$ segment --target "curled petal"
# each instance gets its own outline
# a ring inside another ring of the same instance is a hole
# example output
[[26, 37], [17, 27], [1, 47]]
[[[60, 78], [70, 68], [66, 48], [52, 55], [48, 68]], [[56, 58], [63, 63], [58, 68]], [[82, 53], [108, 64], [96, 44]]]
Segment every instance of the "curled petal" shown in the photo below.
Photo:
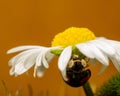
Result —
[[11, 74], [9, 75], [14, 75], [15, 73], [15, 68], [13, 67], [11, 68], [9, 73]]
[[48, 50], [48, 52], [44, 54], [46, 54], [46, 56], [45, 57], [48, 62], [52, 61], [51, 60], [55, 55], [50, 52], [52, 50]]
[[46, 69], [45, 67], [39, 67], [37, 70], [37, 75], [38, 77], [42, 77], [43, 76]]
[[54, 49], [52, 47], [48, 49], [44, 51], [43, 50], [42, 61], [42, 62], [45, 68], [49, 68], [49, 64], [48, 64], [55, 55], [50, 53], [51, 49]]
[[[16, 64], [18, 64], [16, 63], [22, 60], [31, 54], [35, 52], [36, 49], [30, 49], [32, 50], [27, 50], [20, 53], [9, 60], [9, 65], [12, 66]], [[39, 48], [38, 51], [40, 51]]]
[[18, 63], [15, 67], [14, 73], [16, 76], [21, 74], [27, 71], [28, 70], [24, 67], [22, 62]]
[[36, 66], [41, 66], [42, 62], [41, 63], [42, 59], [42, 54], [40, 52], [36, 58]]
[[68, 79], [66, 75], [66, 69], [62, 70], [64, 71], [61, 71], [62, 76], [65, 81], [69, 80]]
[[35, 73], [34, 71], [35, 74], [37, 69], [38, 70], [39, 68], [39, 72], [37, 72], [40, 76], [40, 72], [41, 74], [44, 68], [44, 70], [49, 67], [49, 64], [48, 64], [50, 61], [55, 55], [50, 52], [50, 51], [55, 49], [59, 49], [61, 47], [50, 47], [50, 48], [38, 46], [19, 46], [21, 47], [17, 47], [9, 50], [8, 53], [18, 52], [19, 51], [24, 51], [15, 56], [11, 59], [10, 60], [9, 62], [12, 67], [10, 71], [11, 76], [12, 75], [16, 74], [14, 75], [20, 75], [27, 71], [34, 65], [35, 65], [35, 71], [34, 69]]
[[49, 65], [46, 59], [45, 54], [42, 56], [42, 62], [44, 66], [44, 67], [48, 68], [49, 66]]
[[54, 50], [54, 47], [50, 47], [52, 48], [45, 49], [40, 53], [39, 54], [36, 59], [36, 66], [41, 66], [41, 64], [45, 65], [43, 66], [47, 68], [49, 67], [49, 64], [48, 64], [55, 55], [51, 53], [51, 50]]
[[59, 58], [58, 62], [58, 66], [61, 71], [65, 70], [66, 67], [71, 57], [72, 51], [72, 46], [68, 46], [70, 47], [66, 47], [62, 52]]
[[43, 76], [46, 69], [42, 64], [41, 66], [35, 67], [34, 70], [34, 77], [36, 77], [36, 73], [38, 77], [42, 77]]
[[20, 75], [25, 72], [29, 70], [35, 63], [36, 56], [38, 55], [39, 51], [40, 50], [37, 50], [33, 49], [35, 50], [30, 53], [26, 55], [28, 56], [23, 56], [23, 57], [20, 61], [19, 59], [17, 63], [16, 61], [16, 65], [14, 65], [15, 67], [15, 74]]
[[44, 72], [46, 69], [47, 68], [49, 68], [49, 64], [48, 64], [55, 55], [51, 53], [51, 50], [58, 49], [61, 47], [50, 47], [52, 48], [45, 49], [40, 53], [39, 54], [36, 59], [36, 63], [34, 69], [34, 78], [36, 75], [36, 73], [38, 77], [42, 77]]

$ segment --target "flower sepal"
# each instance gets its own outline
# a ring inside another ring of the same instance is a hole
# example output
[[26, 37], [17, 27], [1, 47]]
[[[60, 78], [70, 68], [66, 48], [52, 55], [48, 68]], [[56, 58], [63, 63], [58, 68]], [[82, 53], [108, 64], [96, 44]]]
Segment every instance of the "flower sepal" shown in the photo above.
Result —
[[55, 50], [51, 50], [51, 53], [58, 56], [62, 53], [63, 50], [61, 49], [53, 49]]

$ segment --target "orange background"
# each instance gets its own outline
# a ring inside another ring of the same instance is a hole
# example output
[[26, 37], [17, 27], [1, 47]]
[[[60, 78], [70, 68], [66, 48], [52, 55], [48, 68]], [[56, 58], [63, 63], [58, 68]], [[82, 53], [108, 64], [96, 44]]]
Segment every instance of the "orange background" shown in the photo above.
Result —
[[[85, 96], [82, 87], [78, 88], [72, 88], [65, 84], [63, 81], [57, 66], [57, 57], [53, 59], [50, 65], [50, 67], [46, 72], [43, 78], [34, 78], [33, 75], [33, 68], [29, 70], [29, 75], [24, 74], [20, 76], [16, 77], [12, 76], [9, 75], [9, 71], [10, 67], [8, 65], [8, 60], [14, 55], [6, 55], [6, 51], [11, 48], [20, 45], [36, 45], [49, 46], [51, 45], [51, 41], [55, 34], [62, 31], [67, 28], [72, 26], [81, 27], [86, 27], [93, 31], [96, 35], [97, 36], [104, 36], [110, 39], [119, 40], [120, 40], [119, 35], [120, 37], [120, 0], [1, 0], [0, 3], [0, 45], [1, 43], [0, 50], [0, 80], [5, 80], [6, 83], [9, 89], [14, 92], [19, 88], [22, 88], [23, 92], [23, 96], [28, 96], [28, 92], [27, 87], [28, 84], [31, 84], [32, 87], [34, 92], [33, 91], [34, 96], [39, 96], [36, 94], [41, 94], [41, 96], [48, 96], [45, 94], [49, 93], [49, 96]], [[92, 74], [91, 79], [90, 77], [90, 82], [94, 91], [105, 81], [110, 78], [113, 74], [117, 73], [116, 69], [114, 67], [111, 62], [111, 64], [110, 65], [104, 73], [100, 76], [96, 75], [99, 70], [101, 66], [95, 67], [91, 66]], [[5, 93], [2, 85], [0, 82], [0, 96], [6, 96], [4, 95]]]

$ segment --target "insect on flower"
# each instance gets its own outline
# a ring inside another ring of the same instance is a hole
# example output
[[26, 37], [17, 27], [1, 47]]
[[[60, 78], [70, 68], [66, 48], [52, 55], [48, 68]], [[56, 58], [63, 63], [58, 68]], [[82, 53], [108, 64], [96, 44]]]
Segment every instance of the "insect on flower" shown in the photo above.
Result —
[[120, 41], [110, 40], [103, 37], [96, 37], [93, 32], [86, 28], [82, 28], [70, 27], [64, 31], [60, 33], [59, 33], [53, 38], [51, 46], [53, 47], [35, 46], [31, 45], [27, 46], [19, 46], [11, 49], [7, 51], [7, 54], [18, 52], [22, 52], [10, 59], [9, 64], [11, 67], [10, 71], [10, 75], [20, 75], [26, 72], [32, 67], [34, 66], [34, 78], [37, 74], [38, 77], [42, 77], [46, 69], [49, 68], [49, 63], [54, 56], [59, 56], [58, 61], [58, 67], [60, 71], [65, 82], [71, 86], [76, 87], [82, 86], [84, 84], [88, 81], [91, 75], [91, 72], [89, 68], [88, 70], [86, 58], [89, 58], [89, 62], [92, 64], [94, 64], [95, 63], [91, 61], [97, 61], [101, 63], [102, 65], [102, 67], [99, 73], [100, 75], [106, 69], [109, 64], [109, 59], [112, 61], [116, 69], [120, 72]]
[[86, 63], [85, 59], [80, 60], [79, 56], [77, 55], [73, 55], [71, 59], [68, 63], [68, 64], [66, 68], [66, 76], [68, 77], [65, 77], [69, 80], [65, 81], [65, 82], [71, 86], [74, 87], [78, 87], [83, 85], [87, 82], [91, 75], [91, 71], [89, 69], [85, 69], [88, 67], [87, 61]]

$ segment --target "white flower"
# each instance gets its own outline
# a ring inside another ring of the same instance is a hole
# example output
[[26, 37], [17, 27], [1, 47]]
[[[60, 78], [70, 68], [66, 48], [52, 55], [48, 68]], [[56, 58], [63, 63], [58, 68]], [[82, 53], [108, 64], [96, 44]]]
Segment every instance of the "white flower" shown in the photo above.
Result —
[[[53, 50], [63, 50], [59, 57], [58, 63], [58, 67], [61, 72], [64, 79], [64, 80], [68, 79], [66, 77], [66, 68], [69, 61], [71, 57], [72, 53], [72, 46], [68, 46], [63, 49], [64, 48], [57, 46], [59, 47], [50, 47], [32, 46], [21, 46], [8, 50], [7, 54], [8, 53], [12, 53], [20, 51], [23, 51], [11, 59], [9, 62], [12, 67], [10, 71], [10, 73], [11, 75], [16, 74], [14, 75], [19, 75], [27, 71], [34, 65], [35, 65], [34, 70], [34, 77], [37, 73], [37, 76], [42, 76], [46, 68], [47, 69], [49, 67], [49, 63], [51, 60], [55, 55], [50, 52]], [[109, 64], [109, 59], [111, 60], [118, 71], [119, 73], [120, 71], [120, 43], [119, 41], [109, 40], [105, 38], [101, 37], [99, 38], [94, 39], [96, 40], [91, 40], [83, 43], [77, 44], [75, 46], [82, 54], [91, 59], [91, 61], [92, 61], [96, 60], [100, 62], [103, 66], [100, 72], [101, 73], [106, 69]]]

